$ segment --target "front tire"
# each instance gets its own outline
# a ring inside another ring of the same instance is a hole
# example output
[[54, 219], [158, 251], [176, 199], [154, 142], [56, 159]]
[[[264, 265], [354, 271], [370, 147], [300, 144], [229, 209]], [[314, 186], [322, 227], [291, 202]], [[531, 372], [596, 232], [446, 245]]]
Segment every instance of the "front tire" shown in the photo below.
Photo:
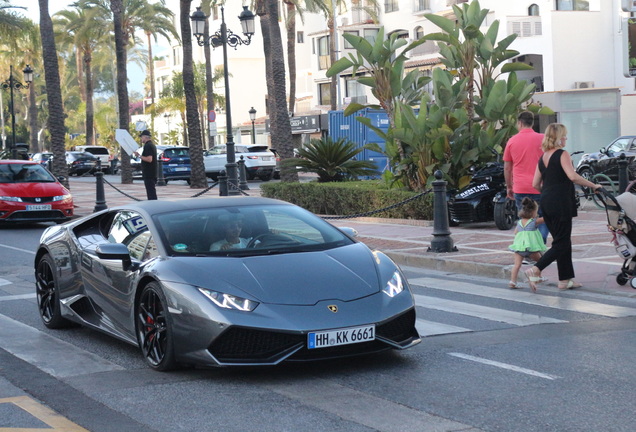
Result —
[[136, 313], [136, 325], [138, 345], [148, 365], [153, 369], [159, 371], [166, 371], [174, 369], [177, 365], [175, 358], [171, 315], [168, 311], [168, 304], [165, 296], [158, 283], [152, 282], [144, 287], [138, 302]]
[[503, 230], [509, 230], [514, 227], [514, 225], [517, 219], [517, 210], [515, 201], [508, 198], [506, 198], [504, 202], [496, 202], [494, 206], [494, 220], [496, 225], [498, 229]]
[[57, 329], [70, 326], [70, 322], [61, 316], [61, 310], [59, 290], [56, 267], [54, 260], [49, 254], [45, 254], [39, 260], [36, 267], [36, 294], [39, 314], [45, 326], [50, 329]]

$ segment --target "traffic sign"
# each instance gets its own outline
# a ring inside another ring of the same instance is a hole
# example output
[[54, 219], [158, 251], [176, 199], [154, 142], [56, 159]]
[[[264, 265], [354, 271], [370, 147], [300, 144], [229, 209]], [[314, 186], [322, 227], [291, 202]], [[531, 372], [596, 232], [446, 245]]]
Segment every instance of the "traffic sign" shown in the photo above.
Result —
[[210, 110], [209, 113], [209, 122], [214, 123], [216, 119], [216, 112], [214, 110]]

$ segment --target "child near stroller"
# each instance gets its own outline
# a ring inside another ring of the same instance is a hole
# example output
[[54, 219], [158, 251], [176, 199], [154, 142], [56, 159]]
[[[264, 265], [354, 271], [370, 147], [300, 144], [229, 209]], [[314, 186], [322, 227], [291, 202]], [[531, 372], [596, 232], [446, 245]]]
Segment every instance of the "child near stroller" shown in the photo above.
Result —
[[617, 253], [624, 261], [621, 271], [616, 278], [616, 282], [620, 285], [625, 285], [629, 281], [632, 288], [636, 289], [636, 252], [636, 224], [633, 218], [636, 218], [636, 195], [629, 192], [624, 193], [615, 197], [604, 189], [600, 189], [600, 200], [603, 204], [606, 211], [608, 222], [608, 229], [613, 234], [612, 242], [615, 246]]

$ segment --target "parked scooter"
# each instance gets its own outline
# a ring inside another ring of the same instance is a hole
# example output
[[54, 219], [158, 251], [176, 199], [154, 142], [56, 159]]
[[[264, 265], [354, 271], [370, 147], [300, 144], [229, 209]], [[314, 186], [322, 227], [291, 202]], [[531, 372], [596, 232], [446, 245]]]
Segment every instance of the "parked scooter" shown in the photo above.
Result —
[[507, 198], [503, 163], [499, 159], [499, 154], [496, 162], [489, 162], [475, 171], [469, 184], [451, 196], [448, 201], [449, 219], [451, 226], [458, 226], [459, 224], [494, 221], [499, 230], [509, 230], [514, 226], [518, 218], [515, 201]]

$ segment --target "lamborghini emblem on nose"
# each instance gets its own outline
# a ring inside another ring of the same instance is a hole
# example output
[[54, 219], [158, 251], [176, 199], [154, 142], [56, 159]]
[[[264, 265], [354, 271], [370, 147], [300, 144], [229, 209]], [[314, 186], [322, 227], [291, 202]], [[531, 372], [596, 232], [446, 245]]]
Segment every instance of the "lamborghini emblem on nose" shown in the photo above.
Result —
[[331, 312], [336, 313], [338, 312], [338, 307], [335, 305], [329, 305], [328, 308]]

